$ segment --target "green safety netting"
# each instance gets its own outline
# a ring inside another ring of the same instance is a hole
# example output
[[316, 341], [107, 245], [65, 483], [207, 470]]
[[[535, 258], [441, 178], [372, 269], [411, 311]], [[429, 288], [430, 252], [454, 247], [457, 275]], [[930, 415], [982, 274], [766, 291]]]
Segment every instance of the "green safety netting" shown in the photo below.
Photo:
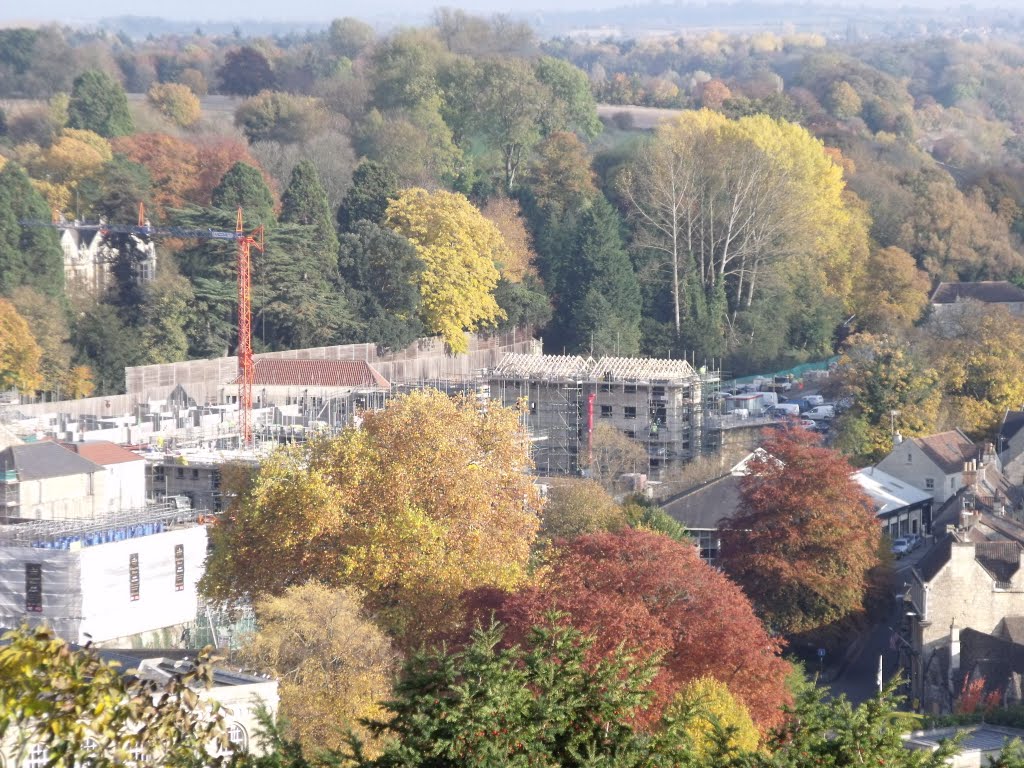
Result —
[[732, 386], [752, 383], [755, 379], [764, 378], [772, 378], [776, 376], [781, 376], [792, 375], [794, 379], [801, 379], [807, 371], [825, 370], [838, 361], [839, 356], [834, 356], [825, 360], [806, 363], [782, 370], [771, 373], [756, 374], [738, 378], [722, 383], [723, 388], [727, 389]]

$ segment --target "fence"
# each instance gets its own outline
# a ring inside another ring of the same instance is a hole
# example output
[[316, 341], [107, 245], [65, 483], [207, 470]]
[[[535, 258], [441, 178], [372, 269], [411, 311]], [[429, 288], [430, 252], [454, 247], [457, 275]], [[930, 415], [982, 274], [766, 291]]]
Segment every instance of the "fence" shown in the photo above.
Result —
[[732, 380], [723, 386], [726, 388], [740, 384], [747, 384], [751, 383], [756, 379], [779, 377], [791, 375], [795, 379], [801, 379], [804, 375], [810, 371], [823, 371], [827, 370], [840, 359], [837, 355], [824, 360], [806, 363], [772, 373], [758, 374], [737, 378]]

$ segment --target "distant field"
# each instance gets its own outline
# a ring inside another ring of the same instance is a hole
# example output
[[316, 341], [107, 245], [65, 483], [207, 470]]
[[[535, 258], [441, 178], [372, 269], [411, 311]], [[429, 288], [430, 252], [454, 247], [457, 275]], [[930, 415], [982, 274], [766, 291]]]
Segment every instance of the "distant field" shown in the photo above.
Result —
[[597, 109], [598, 116], [603, 119], [611, 119], [616, 115], [624, 113], [631, 115], [633, 127], [640, 130], [652, 130], [660, 123], [681, 114], [684, 110], [676, 109], [669, 109], [627, 105], [598, 104]]

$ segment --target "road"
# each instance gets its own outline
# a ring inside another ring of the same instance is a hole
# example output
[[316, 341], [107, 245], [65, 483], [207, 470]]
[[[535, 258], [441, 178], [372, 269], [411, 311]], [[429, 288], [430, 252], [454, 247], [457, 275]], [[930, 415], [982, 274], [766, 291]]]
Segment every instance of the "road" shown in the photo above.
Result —
[[[848, 699], [855, 704], [863, 702], [877, 693], [877, 677], [879, 655], [883, 662], [883, 677], [886, 682], [898, 671], [899, 653], [893, 646], [893, 628], [898, 628], [903, 619], [903, 604], [898, 600], [894, 600], [894, 607], [887, 618], [870, 630], [858, 655], [850, 661], [843, 671], [829, 687], [834, 695], [845, 694]], [[904, 584], [909, 580], [911, 566], [917, 563], [934, 543], [930, 539], [927, 544], [897, 562], [892, 584], [894, 595], [902, 595]]]

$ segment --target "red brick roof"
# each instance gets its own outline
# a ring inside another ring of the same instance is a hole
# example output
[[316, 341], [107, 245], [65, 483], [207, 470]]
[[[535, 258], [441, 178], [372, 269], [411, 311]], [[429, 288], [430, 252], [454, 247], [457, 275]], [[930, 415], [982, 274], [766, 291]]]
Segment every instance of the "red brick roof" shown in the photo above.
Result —
[[390, 389], [390, 383], [365, 361], [308, 360], [257, 359], [254, 364], [254, 386], [304, 386], [308, 387], [371, 388]]
[[143, 461], [144, 459], [139, 455], [108, 441], [87, 441], [89, 442], [61, 443], [63, 447], [76, 453], [93, 463], [105, 466], [134, 461]]

